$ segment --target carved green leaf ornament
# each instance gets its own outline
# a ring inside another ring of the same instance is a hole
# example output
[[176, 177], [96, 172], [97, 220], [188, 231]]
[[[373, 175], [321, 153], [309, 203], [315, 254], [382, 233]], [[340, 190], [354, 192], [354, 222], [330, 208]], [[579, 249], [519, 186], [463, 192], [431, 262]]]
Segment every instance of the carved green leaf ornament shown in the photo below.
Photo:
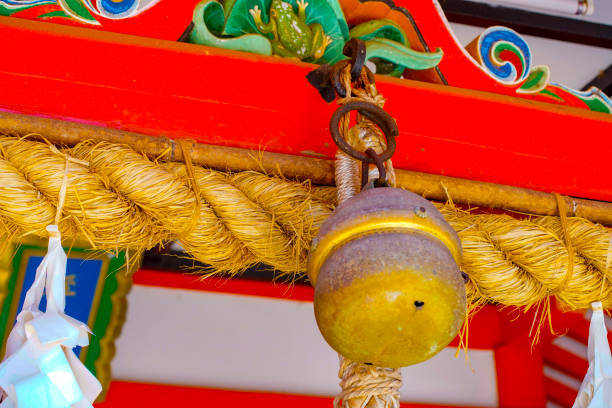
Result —
[[432, 68], [438, 65], [443, 56], [443, 51], [439, 49], [432, 53], [420, 52], [412, 49], [405, 33], [401, 27], [391, 20], [382, 19], [365, 22], [354, 27], [350, 31], [350, 37], [364, 40], [366, 44], [366, 58], [374, 62], [377, 67], [377, 73], [400, 77], [406, 68], [416, 70], [420, 70]]
[[215, 0], [205, 0], [197, 5], [194, 10], [193, 19], [194, 27], [189, 40], [194, 43], [233, 50], [251, 52], [264, 55], [272, 55], [272, 48], [269, 40], [265, 37], [258, 34], [247, 34], [235, 37], [227, 36], [223, 35], [225, 27], [225, 18], [223, 6]]
[[[419, 52], [411, 48], [405, 33], [399, 25], [391, 20], [381, 19], [368, 21], [349, 29], [338, 0], [309, 0], [305, 12], [305, 23], [309, 26], [320, 24], [324, 33], [331, 41], [326, 47], [323, 56], [319, 59], [309, 56], [302, 58], [307, 62], [332, 64], [344, 58], [342, 50], [346, 42], [351, 38], [360, 38], [366, 42], [367, 58], [376, 64], [378, 73], [396, 76], [400, 76], [406, 68], [420, 70], [435, 67], [440, 61], [443, 55], [441, 50], [431, 53]], [[215, 0], [204, 0], [196, 6], [193, 16], [194, 28], [189, 39], [194, 43], [234, 50], [246, 51], [264, 55], [271, 55], [278, 50], [278, 32], [285, 27], [275, 27], [276, 33], [263, 30], [270, 22], [270, 11], [273, 0], [227, 0], [222, 4]], [[294, 0], [284, 0], [284, 7], [291, 13], [298, 14], [298, 2]], [[261, 11], [261, 32], [251, 12], [256, 8]]]

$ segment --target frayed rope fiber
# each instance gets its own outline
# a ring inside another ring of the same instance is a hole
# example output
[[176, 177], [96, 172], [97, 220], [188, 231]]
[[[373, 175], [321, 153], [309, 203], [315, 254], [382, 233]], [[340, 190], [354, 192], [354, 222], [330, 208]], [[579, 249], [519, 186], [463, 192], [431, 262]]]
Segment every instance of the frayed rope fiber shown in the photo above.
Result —
[[[46, 226], [53, 223], [65, 173], [68, 179], [59, 227], [64, 237], [82, 236], [96, 249], [108, 251], [127, 249], [139, 252], [170, 240], [177, 240], [191, 256], [221, 273], [235, 274], [257, 263], [264, 263], [287, 275], [304, 272], [310, 242], [335, 205], [335, 188], [315, 187], [253, 172], [230, 174], [195, 166], [189, 171], [183, 163], [156, 163], [126, 146], [107, 143], [84, 142], [70, 149], [57, 149], [38, 141], [3, 136], [0, 140], [0, 237], [18, 240], [28, 235], [46, 236]], [[602, 301], [604, 308], [612, 307], [611, 233], [605, 227], [577, 217], [568, 217], [564, 226], [558, 217], [535, 217], [519, 220], [506, 215], [474, 214], [460, 210], [451, 204], [439, 204], [438, 208], [457, 231], [463, 243], [463, 270], [471, 278], [467, 285], [468, 295], [473, 302], [495, 302], [503, 305], [533, 306], [552, 295], [571, 309], [588, 308], [593, 301]], [[565, 242], [571, 242], [571, 257]], [[572, 272], [568, 280], [568, 264]]]

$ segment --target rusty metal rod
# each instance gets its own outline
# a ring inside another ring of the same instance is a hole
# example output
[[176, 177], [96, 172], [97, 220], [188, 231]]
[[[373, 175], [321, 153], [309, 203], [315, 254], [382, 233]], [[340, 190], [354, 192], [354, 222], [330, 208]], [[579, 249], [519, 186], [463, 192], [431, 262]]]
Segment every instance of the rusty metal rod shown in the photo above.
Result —
[[[396, 173], [397, 185], [433, 200], [444, 201], [450, 196], [457, 203], [486, 208], [502, 209], [516, 212], [540, 215], [558, 215], [557, 201], [553, 194], [517, 187], [397, 169]], [[134, 149], [152, 158], [160, 157], [166, 160], [183, 161], [182, 151], [174, 140], [164, 137], [157, 137], [77, 123], [6, 112], [0, 112], [0, 132], [10, 135], [22, 136], [28, 134], [38, 134], [53, 143], [71, 146], [86, 140], [104, 141], [129, 145]], [[198, 143], [189, 140], [191, 161], [196, 164], [222, 171], [239, 171], [254, 170], [298, 180], [311, 180], [314, 185], [334, 185], [334, 162], [330, 160]], [[576, 215], [608, 226], [612, 225], [612, 203], [564, 196], [570, 215]]]

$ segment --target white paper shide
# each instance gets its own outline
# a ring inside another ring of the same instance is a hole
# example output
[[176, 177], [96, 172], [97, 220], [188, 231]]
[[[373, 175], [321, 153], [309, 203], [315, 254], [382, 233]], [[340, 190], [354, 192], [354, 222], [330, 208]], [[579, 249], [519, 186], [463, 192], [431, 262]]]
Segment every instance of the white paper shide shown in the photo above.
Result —
[[[52, 225], [46, 228], [50, 234], [48, 252], [37, 269], [34, 282], [26, 294], [22, 309], [17, 317], [15, 325], [8, 338], [4, 360], [0, 365], [0, 388], [3, 394], [0, 408], [89, 408], [102, 389], [100, 384], [75, 355], [72, 349], [77, 346], [85, 347], [89, 344], [89, 329], [85, 324], [70, 317], [65, 314], [65, 281], [67, 257], [61, 245], [61, 239], [57, 226]], [[44, 292], [47, 300], [47, 306], [44, 312], [39, 309]]]
[[592, 305], [593, 312], [590, 325], [588, 350], [589, 366], [587, 373], [582, 383], [576, 400], [572, 408], [608, 408], [612, 406], [612, 358], [610, 348], [607, 337], [608, 332], [606, 327], [601, 302], [594, 302]]

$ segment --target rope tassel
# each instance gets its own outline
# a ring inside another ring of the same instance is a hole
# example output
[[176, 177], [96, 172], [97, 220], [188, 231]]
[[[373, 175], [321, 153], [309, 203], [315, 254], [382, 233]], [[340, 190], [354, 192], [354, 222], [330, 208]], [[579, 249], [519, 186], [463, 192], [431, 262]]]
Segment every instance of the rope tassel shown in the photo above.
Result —
[[[139, 252], [170, 240], [178, 240], [190, 255], [200, 262], [210, 265], [215, 272], [237, 273], [257, 263], [265, 263], [287, 275], [304, 273], [310, 242], [336, 204], [336, 189], [331, 187], [314, 187], [251, 171], [229, 174], [195, 166], [193, 171], [200, 190], [200, 213], [194, 218], [197, 202], [185, 164], [153, 162], [128, 147], [109, 143], [99, 144], [84, 142], [71, 149], [51, 149], [46, 143], [9, 137], [0, 138], [0, 237], [18, 239], [28, 235], [47, 236], [46, 226], [53, 224], [68, 159], [69, 163], [65, 200], [59, 221], [59, 229], [65, 237], [83, 236], [97, 249], [111, 251], [126, 249]], [[438, 204], [438, 208], [461, 237], [463, 248], [463, 271], [471, 277], [467, 285], [468, 295], [472, 302], [495, 302], [503, 305], [532, 306], [552, 295], [571, 308], [584, 309], [600, 299], [606, 309], [612, 307], [612, 235], [607, 228], [579, 217], [568, 217], [566, 235], [559, 217], [547, 216], [519, 220], [506, 215], [490, 214], [470, 214], [450, 204]], [[567, 242], [571, 242], [573, 273], [566, 283], [569, 255]]]

